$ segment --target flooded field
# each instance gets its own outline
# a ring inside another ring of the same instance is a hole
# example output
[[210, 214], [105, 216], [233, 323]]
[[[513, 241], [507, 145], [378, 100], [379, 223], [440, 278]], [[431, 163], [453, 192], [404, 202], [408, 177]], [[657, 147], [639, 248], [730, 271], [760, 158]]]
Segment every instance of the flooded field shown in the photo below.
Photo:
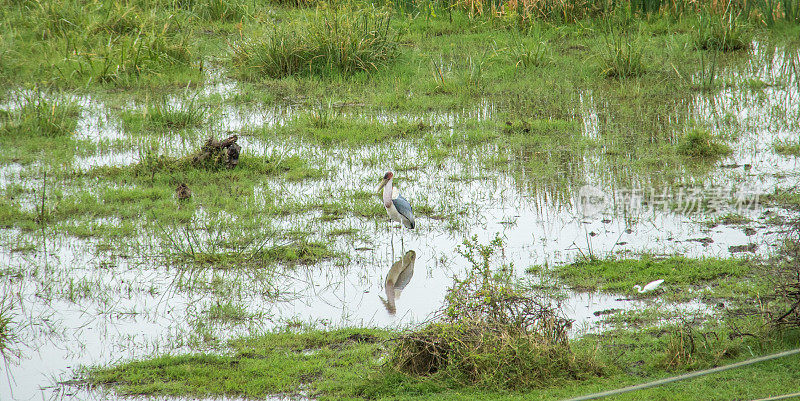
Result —
[[[797, 158], [774, 153], [775, 142], [797, 139], [800, 104], [795, 74], [781, 70], [790, 52], [755, 43], [751, 62], [725, 73], [732, 79], [769, 82], [762, 90], [733, 87], [688, 98], [660, 123], [667, 130], [682, 131], [689, 120], [709, 127], [714, 134], [727, 137], [733, 153], [705, 166], [631, 168], [605, 145], [593, 146], [559, 161], [563, 170], [549, 182], [537, 179], [537, 163], [554, 163], [535, 149], [513, 155], [489, 142], [473, 145], [463, 140], [475, 124], [488, 131], [503, 118], [490, 100], [459, 112], [411, 114], [373, 111], [356, 105], [322, 106], [335, 123], [354, 120], [386, 127], [401, 122], [425, 125], [436, 140], [459, 142], [440, 155], [423, 139], [394, 138], [365, 145], [322, 145], [300, 138], [264, 135], [316, 110], [315, 106], [291, 105], [263, 109], [226, 103], [238, 88], [221, 74], [199, 90], [176, 94], [170, 104], [206, 96], [223, 101], [200, 127], [154, 134], [130, 134], [119, 112], [88, 94], [75, 98], [81, 110], [74, 139], [95, 150], [59, 165], [7, 162], [0, 170], [1, 191], [23, 212], [37, 213], [40, 201], [50, 208], [72, 197], [103, 193], [110, 182], [59, 178], [90, 173], [101, 167], [126, 167], [141, 162], [148, 140], [156, 140], [160, 154], [182, 157], [201, 145], [208, 135], [239, 134], [244, 157], [301, 158], [322, 173], [316, 178], [288, 181], [281, 177], [267, 179], [235, 195], [256, 216], [273, 205], [332, 205], [352, 198], [381, 207], [374, 189], [384, 171], [394, 171], [404, 196], [421, 211], [414, 232], [385, 221], [379, 210], [373, 218], [348, 212], [348, 207], [310, 207], [257, 217], [252, 243], [233, 250], [224, 267], [182, 261], [174, 255], [220, 249], [241, 234], [236, 221], [252, 218], [204, 201], [202, 193], [194, 196], [187, 223], [163, 226], [145, 214], [130, 221], [129, 233], [121, 237], [71, 234], [70, 223], [79, 222], [111, 233], [131, 217], [86, 214], [35, 229], [3, 228], [0, 232], [2, 243], [3, 307], [11, 316], [13, 340], [4, 351], [3, 375], [9, 380], [0, 390], [2, 400], [114, 398], [106, 389], [89, 390], [72, 382], [83, 366], [103, 365], [159, 353], [181, 353], [241, 335], [283, 327], [405, 327], [429, 320], [441, 305], [445, 292], [468, 265], [455, 251], [464, 238], [474, 236], [483, 241], [498, 235], [504, 240], [503, 262], [513, 263], [519, 276], [548, 287], [573, 322], [573, 336], [601, 329], [602, 311], [668, 307], [655, 300], [637, 300], [614, 294], [575, 292], [540, 274], [525, 273], [528, 268], [556, 266], [587, 257], [682, 255], [689, 257], [754, 257], [771, 255], [784, 229], [779, 222], [793, 212], [761, 202], [766, 194], [797, 186]], [[246, 262], [249, 247], [280, 242], [269, 237], [299, 231], [307, 240], [327, 243], [333, 256], [307, 266], [293, 262], [280, 268], [259, 269]], [[616, 130], [601, 92], [582, 92], [573, 113], [582, 138], [600, 140]], [[384, 284], [396, 261], [402, 269], [402, 285], [387, 291]], [[700, 302], [672, 306], [691, 313], [714, 313]], [[138, 113], [143, 107], [132, 102], [124, 113]], [[402, 257], [412, 250], [415, 255], [410, 263]], [[15, 104], [7, 103], [4, 110], [12, 112]], [[188, 207], [175, 201], [175, 209]], [[42, 201], [39, 191], [49, 191]], [[22, 97], [13, 91], [7, 98]]]
[[[738, 314], [767, 315], [776, 295], [765, 295], [767, 267], [787, 259], [800, 200], [800, 57], [795, 40], [728, 27], [739, 41], [716, 44], [704, 38], [705, 15], [684, 20], [634, 20], [614, 11], [617, 26], [563, 21], [551, 26], [501, 15], [486, 20], [450, 8], [437, 17], [433, 4], [421, 14], [305, 5], [253, 5], [232, 1], [168, 10], [130, 3], [109, 11], [102, 1], [84, 13], [44, 6], [0, 13], [0, 38], [31, 12], [32, 43], [0, 62], [0, 127], [0, 400], [109, 400], [133, 396], [162, 399], [300, 399], [346, 395], [378, 400], [404, 383], [426, 394], [463, 389], [482, 391], [518, 390], [513, 380], [480, 384], [425, 379], [438, 373], [438, 365], [416, 377], [387, 375], [390, 390], [316, 389], [317, 379], [342, 383], [370, 374], [349, 372], [342, 378], [319, 369], [299, 374], [296, 382], [265, 385], [268, 391], [233, 386], [211, 391], [169, 387], [115, 387], [120, 381], [91, 381], [92, 372], [169, 355], [204, 358], [236, 370], [242, 361], [264, 363], [272, 353], [306, 358], [338, 351], [383, 367], [403, 356], [384, 347], [389, 338], [459, 314], [449, 308], [457, 291], [479, 267], [469, 252], [485, 252], [484, 282], [509, 280], [502, 289], [539, 307], [546, 328], [564, 328], [553, 342], [579, 350], [567, 360], [587, 368], [555, 379], [555, 383], [590, 382], [605, 373], [631, 376], [612, 384], [719, 364], [737, 356], [744, 343], [698, 356], [682, 348], [685, 340]], [[331, 23], [373, 50], [356, 49], [355, 61], [321, 46], [305, 65], [263, 50], [281, 37], [326, 42]], [[413, 207], [417, 226], [412, 230], [388, 219], [376, 186], [387, 171], [394, 172], [394, 185]], [[635, 358], [621, 371], [594, 363], [621, 349], [635, 349], [626, 340], [677, 351], [656, 362]], [[554, 391], [548, 397], [574, 396], [540, 376], [531, 386]], [[658, 290], [646, 293], [631, 289], [634, 277], [639, 285], [665, 278]], [[41, 54], [42, 73], [18, 61]], [[735, 326], [729, 340], [758, 336]], [[74, 25], [88, 27], [77, 41]], [[13, 35], [15, 43], [26, 44], [26, 35]], [[220, 147], [226, 139], [242, 148]]]

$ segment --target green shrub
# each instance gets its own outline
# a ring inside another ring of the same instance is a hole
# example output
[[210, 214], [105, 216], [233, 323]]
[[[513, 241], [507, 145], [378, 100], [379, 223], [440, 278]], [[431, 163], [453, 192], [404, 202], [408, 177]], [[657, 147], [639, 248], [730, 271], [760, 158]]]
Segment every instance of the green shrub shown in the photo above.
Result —
[[447, 294], [440, 321], [401, 335], [397, 340], [389, 361], [390, 366], [404, 373], [420, 376], [432, 376], [461, 384], [496, 389], [515, 389], [539, 387], [554, 380], [577, 379], [600, 374], [602, 370], [593, 357], [573, 353], [566, 336], [571, 323], [544, 299], [537, 298], [513, 286], [513, 265], [504, 265], [494, 271], [490, 267], [491, 256], [503, 245], [498, 237], [489, 245], [477, 245], [477, 238], [465, 241], [466, 249], [458, 251], [470, 261], [472, 268], [464, 280], [457, 280]]

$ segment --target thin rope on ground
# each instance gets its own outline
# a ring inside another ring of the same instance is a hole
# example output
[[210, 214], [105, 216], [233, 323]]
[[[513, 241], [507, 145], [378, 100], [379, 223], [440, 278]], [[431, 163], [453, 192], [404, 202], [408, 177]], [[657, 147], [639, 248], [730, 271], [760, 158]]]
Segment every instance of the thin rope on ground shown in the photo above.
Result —
[[800, 392], [796, 393], [788, 394], [758, 399], [751, 401], [770, 401], [783, 400], [793, 398], [800, 398]]
[[693, 372], [641, 384], [618, 389], [571, 398], [563, 401], [581, 401], [595, 399], [629, 392], [648, 388], [679, 381], [698, 377], [727, 370], [745, 366], [760, 362], [792, 355], [800, 353], [800, 348], [795, 349], [751, 359], [723, 366]]

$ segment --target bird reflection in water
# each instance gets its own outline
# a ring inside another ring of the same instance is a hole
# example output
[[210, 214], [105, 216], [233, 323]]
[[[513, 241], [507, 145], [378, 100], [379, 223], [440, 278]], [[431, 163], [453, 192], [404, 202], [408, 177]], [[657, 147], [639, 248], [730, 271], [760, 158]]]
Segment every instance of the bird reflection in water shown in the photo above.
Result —
[[396, 313], [396, 307], [395, 300], [400, 297], [402, 291], [413, 276], [416, 255], [415, 251], [410, 250], [401, 258], [392, 265], [386, 277], [385, 284], [385, 289], [386, 299], [380, 297], [384, 304], [388, 312], [392, 315]]

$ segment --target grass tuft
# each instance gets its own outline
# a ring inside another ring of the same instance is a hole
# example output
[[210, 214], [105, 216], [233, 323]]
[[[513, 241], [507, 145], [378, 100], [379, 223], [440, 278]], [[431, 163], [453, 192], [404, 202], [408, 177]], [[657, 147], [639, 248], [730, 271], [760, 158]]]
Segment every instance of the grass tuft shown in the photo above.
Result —
[[28, 94], [21, 95], [17, 109], [7, 114], [0, 114], [0, 135], [46, 137], [52, 138], [69, 136], [74, 132], [77, 126], [77, 118], [80, 110], [77, 104], [63, 96], [55, 96], [47, 97], [37, 89]]
[[699, 24], [694, 40], [697, 47], [704, 50], [712, 50], [726, 52], [747, 49], [750, 47], [751, 39], [751, 35], [747, 30], [743, 22], [732, 13], [722, 14], [709, 14], [707, 13], [700, 16]]
[[728, 155], [732, 153], [730, 147], [716, 139], [709, 130], [698, 127], [694, 127], [681, 138], [677, 148], [678, 153], [684, 156], [694, 158], [704, 158], [713, 159]]
[[630, 35], [616, 32], [612, 29], [610, 33], [604, 36], [604, 42], [599, 55], [600, 65], [604, 76], [611, 78], [625, 79], [640, 76], [646, 72], [646, 68], [643, 61], [644, 50], [641, 41], [641, 34], [632, 39]]
[[240, 77], [248, 79], [271, 78], [281, 78], [291, 76], [324, 75], [342, 74], [347, 75], [360, 71], [372, 72], [387, 64], [397, 55], [398, 37], [397, 33], [390, 25], [390, 17], [388, 13], [377, 10], [365, 9], [355, 10], [343, 8], [321, 10], [306, 19], [277, 25], [265, 37], [246, 40], [233, 44], [232, 64]]
[[773, 145], [774, 150], [776, 154], [787, 156], [800, 156], [800, 142], [791, 140], [777, 140]]
[[167, 98], [163, 98], [158, 101], [148, 103], [145, 109], [140, 112], [135, 112], [129, 111], [123, 112], [121, 117], [124, 125], [128, 130], [137, 131], [142, 129], [145, 125], [150, 128], [169, 130], [178, 130], [187, 128], [198, 127], [205, 122], [208, 114], [208, 110], [201, 106], [197, 105], [194, 99], [184, 102], [171, 102]]

